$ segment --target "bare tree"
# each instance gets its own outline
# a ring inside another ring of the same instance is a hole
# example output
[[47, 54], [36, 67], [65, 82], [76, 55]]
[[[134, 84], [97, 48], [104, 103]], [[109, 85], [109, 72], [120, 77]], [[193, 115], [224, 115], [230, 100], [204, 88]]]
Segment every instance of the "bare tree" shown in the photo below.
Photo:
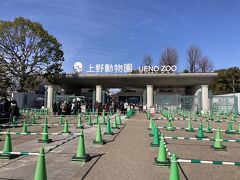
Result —
[[202, 57], [197, 63], [197, 64], [199, 68], [199, 72], [205, 73], [207, 72], [211, 72], [213, 69], [213, 65], [210, 59], [206, 56]]
[[199, 70], [198, 66], [198, 62], [199, 62], [202, 56], [202, 53], [200, 48], [196, 46], [191, 46], [187, 49], [186, 53], [187, 57], [188, 68], [190, 73], [194, 73], [198, 71]]
[[145, 55], [142, 62], [142, 66], [152, 66], [153, 62], [153, 60], [151, 56], [149, 55]]
[[178, 61], [178, 57], [176, 49], [172, 48], [169, 48], [165, 49], [161, 55], [160, 60], [160, 65], [164, 65], [164, 66], [168, 65], [170, 66], [177, 65]]

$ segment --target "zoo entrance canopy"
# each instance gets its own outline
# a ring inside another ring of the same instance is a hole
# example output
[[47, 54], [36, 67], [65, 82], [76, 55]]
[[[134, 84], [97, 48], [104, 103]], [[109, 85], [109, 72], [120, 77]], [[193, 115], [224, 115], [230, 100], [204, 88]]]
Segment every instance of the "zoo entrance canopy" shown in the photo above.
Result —
[[189, 86], [206, 85], [210, 85], [213, 81], [218, 75], [217, 73], [181, 73], [177, 74], [171, 73], [163, 73], [161, 74], [70, 74], [62, 75], [59, 80], [52, 84], [56, 85], [60, 85], [71, 86], [82, 88], [94, 88], [98, 85], [101, 85], [106, 88], [118, 88], [129, 87], [144, 88], [148, 85], [152, 85], [156, 87], [166, 87], [173, 86], [178, 87]]

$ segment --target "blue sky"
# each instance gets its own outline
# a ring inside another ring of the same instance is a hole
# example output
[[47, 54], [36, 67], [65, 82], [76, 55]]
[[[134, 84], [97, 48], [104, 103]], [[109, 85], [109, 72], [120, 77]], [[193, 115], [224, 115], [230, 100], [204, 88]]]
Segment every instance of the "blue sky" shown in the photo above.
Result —
[[240, 1], [236, 0], [143, 0], [46, 0], [0, 0], [0, 20], [12, 20], [19, 15], [41, 23], [46, 30], [60, 41], [63, 46], [65, 61], [63, 66], [65, 71], [69, 73], [73, 71], [72, 65], [77, 61], [82, 61], [84, 68], [90, 64], [103, 63], [113, 64], [120, 63], [133, 63], [136, 69], [142, 61], [144, 55], [149, 54], [154, 58], [154, 64], [159, 64], [159, 58], [162, 51], [168, 47], [176, 48], [179, 56], [179, 69], [186, 69], [186, 49], [191, 45], [198, 45], [202, 50], [204, 55], [208, 56], [213, 62], [216, 69], [234, 66], [240, 66]]

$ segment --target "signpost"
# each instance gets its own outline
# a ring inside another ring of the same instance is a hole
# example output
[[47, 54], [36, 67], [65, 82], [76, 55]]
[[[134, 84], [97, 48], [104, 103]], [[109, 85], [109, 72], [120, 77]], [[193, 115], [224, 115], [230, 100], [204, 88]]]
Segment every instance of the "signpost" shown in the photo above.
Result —
[[154, 117], [155, 115], [155, 110], [154, 106], [150, 106], [150, 116]]

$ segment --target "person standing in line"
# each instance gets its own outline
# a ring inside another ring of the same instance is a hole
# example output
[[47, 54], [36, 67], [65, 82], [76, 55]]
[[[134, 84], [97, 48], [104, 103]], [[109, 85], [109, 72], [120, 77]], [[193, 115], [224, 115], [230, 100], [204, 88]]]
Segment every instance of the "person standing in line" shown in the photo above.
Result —
[[11, 119], [12, 121], [14, 116], [16, 119], [17, 120], [20, 115], [18, 106], [17, 105], [16, 99], [15, 101], [14, 99], [11, 103], [10, 107], [9, 108], [10, 121]]

